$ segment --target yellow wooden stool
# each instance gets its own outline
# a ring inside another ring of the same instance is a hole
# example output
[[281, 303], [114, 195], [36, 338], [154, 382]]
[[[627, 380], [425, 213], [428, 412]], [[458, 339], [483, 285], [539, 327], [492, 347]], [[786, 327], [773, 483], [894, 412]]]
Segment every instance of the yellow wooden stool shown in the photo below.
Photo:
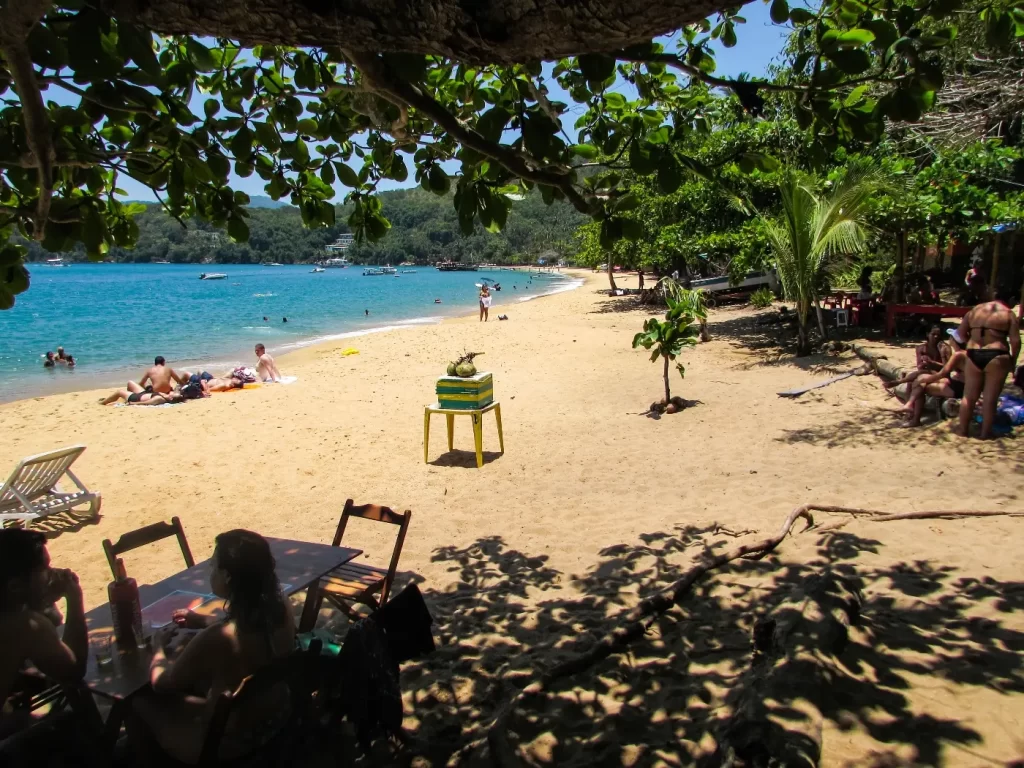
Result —
[[476, 458], [478, 468], [483, 466], [482, 435], [482, 415], [490, 411], [494, 411], [499, 440], [500, 452], [504, 452], [500, 403], [495, 401], [480, 409], [460, 409], [444, 408], [437, 404], [425, 406], [424, 429], [424, 461], [429, 462], [429, 444], [430, 418], [432, 414], [438, 413], [446, 416], [447, 425], [448, 447], [449, 451], [453, 451], [454, 421], [456, 415], [472, 415]]

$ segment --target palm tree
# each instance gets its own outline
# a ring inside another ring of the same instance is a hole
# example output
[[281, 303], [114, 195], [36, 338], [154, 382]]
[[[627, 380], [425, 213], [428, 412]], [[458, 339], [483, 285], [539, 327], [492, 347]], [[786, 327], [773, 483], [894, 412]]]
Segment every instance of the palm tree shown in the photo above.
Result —
[[825, 336], [818, 297], [818, 288], [827, 260], [838, 254], [852, 254], [863, 250], [865, 242], [865, 215], [878, 181], [872, 176], [852, 171], [828, 193], [820, 194], [815, 178], [790, 169], [782, 173], [780, 184], [782, 212], [778, 219], [763, 217], [769, 242], [774, 253], [777, 271], [787, 299], [796, 302], [798, 321], [798, 355], [810, 354], [808, 322], [811, 305], [817, 306], [819, 330]]

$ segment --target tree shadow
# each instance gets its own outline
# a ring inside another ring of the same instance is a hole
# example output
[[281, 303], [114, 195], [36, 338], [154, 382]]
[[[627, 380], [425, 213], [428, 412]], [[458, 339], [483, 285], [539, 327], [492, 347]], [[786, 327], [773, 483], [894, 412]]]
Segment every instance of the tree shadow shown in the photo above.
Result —
[[[70, 511], [50, 514], [42, 518], [32, 521], [29, 526], [33, 530], [44, 534], [47, 539], [54, 539], [65, 533], [73, 533], [81, 530], [87, 526], [98, 525], [102, 518], [102, 514], [90, 515], [80, 515]], [[20, 527], [21, 523], [11, 522], [4, 522], [3, 527]]]
[[[719, 750], [729, 726], [730, 695], [755, 663], [751, 635], [757, 619], [786, 601], [809, 577], [828, 569], [872, 588], [864, 597], [859, 620], [825, 680], [817, 667], [796, 675], [787, 699], [778, 703], [789, 719], [771, 722], [766, 739], [783, 739], [805, 754], [815, 753], [802, 731], [789, 728], [808, 702], [836, 731], [853, 732], [876, 749], [855, 763], [861, 765], [940, 764], [944, 748], [983, 749], [978, 731], [925, 710], [909, 695], [915, 678], [923, 676], [951, 685], [984, 687], [1004, 694], [1024, 692], [1024, 633], [1010, 623], [1011, 615], [1024, 608], [1024, 584], [963, 575], [948, 566], [923, 560], [878, 566], [881, 542], [841, 531], [814, 535], [812, 558], [796, 563], [772, 556], [756, 561], [737, 561], [698, 582], [682, 603], [649, 623], [646, 635], [623, 652], [520, 702], [510, 718], [509, 737], [525, 764], [589, 765], [722, 764]], [[546, 555], [532, 556], [510, 547], [499, 535], [483, 538], [466, 547], [449, 546], [436, 549], [433, 560], [446, 563], [457, 582], [448, 589], [424, 591], [436, 622], [437, 652], [402, 669], [406, 722], [416, 744], [391, 755], [394, 765], [488, 765], [487, 731], [499, 705], [554, 664], [591, 647], [598, 637], [614, 627], [621, 612], [681, 577], [693, 563], [717, 554], [751, 531], [732, 531], [716, 526], [683, 526], [642, 535], [637, 543], [615, 545], [600, 551], [600, 561], [580, 575], [566, 575], [550, 567]], [[976, 615], [976, 607], [985, 604], [1007, 620]], [[755, 755], [735, 764], [758, 765]]]

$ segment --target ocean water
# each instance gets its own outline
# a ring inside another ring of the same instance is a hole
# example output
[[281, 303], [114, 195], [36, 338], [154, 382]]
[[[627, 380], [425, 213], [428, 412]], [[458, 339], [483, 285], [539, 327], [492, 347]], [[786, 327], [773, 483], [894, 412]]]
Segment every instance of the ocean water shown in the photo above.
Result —
[[[174, 367], [204, 367], [215, 373], [239, 363], [252, 364], [254, 343], [261, 342], [275, 355], [318, 341], [361, 335], [404, 325], [437, 322], [447, 317], [476, 311], [479, 278], [488, 277], [501, 283], [502, 291], [492, 293], [491, 322], [502, 312], [513, 314], [513, 303], [573, 288], [579, 283], [566, 277], [531, 277], [524, 271], [443, 272], [421, 266], [398, 276], [364, 276], [358, 267], [311, 273], [312, 266], [267, 267], [243, 265], [78, 264], [64, 268], [30, 264], [31, 286], [11, 310], [0, 312], [0, 402], [115, 384], [140, 376], [156, 355], [163, 355]], [[76, 358], [77, 368], [42, 368], [44, 352], [61, 346]], [[205, 282], [197, 278], [202, 271], [226, 272], [228, 279]]]

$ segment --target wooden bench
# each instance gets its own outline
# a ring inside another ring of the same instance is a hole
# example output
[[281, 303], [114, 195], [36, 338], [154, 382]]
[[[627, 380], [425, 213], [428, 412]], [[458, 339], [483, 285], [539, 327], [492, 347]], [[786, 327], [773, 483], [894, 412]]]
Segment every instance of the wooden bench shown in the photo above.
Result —
[[897, 315], [904, 314], [911, 314], [930, 315], [940, 317], [951, 317], [962, 318], [970, 312], [973, 307], [963, 307], [951, 305], [920, 305], [887, 303], [886, 308], [886, 336], [895, 336]]

